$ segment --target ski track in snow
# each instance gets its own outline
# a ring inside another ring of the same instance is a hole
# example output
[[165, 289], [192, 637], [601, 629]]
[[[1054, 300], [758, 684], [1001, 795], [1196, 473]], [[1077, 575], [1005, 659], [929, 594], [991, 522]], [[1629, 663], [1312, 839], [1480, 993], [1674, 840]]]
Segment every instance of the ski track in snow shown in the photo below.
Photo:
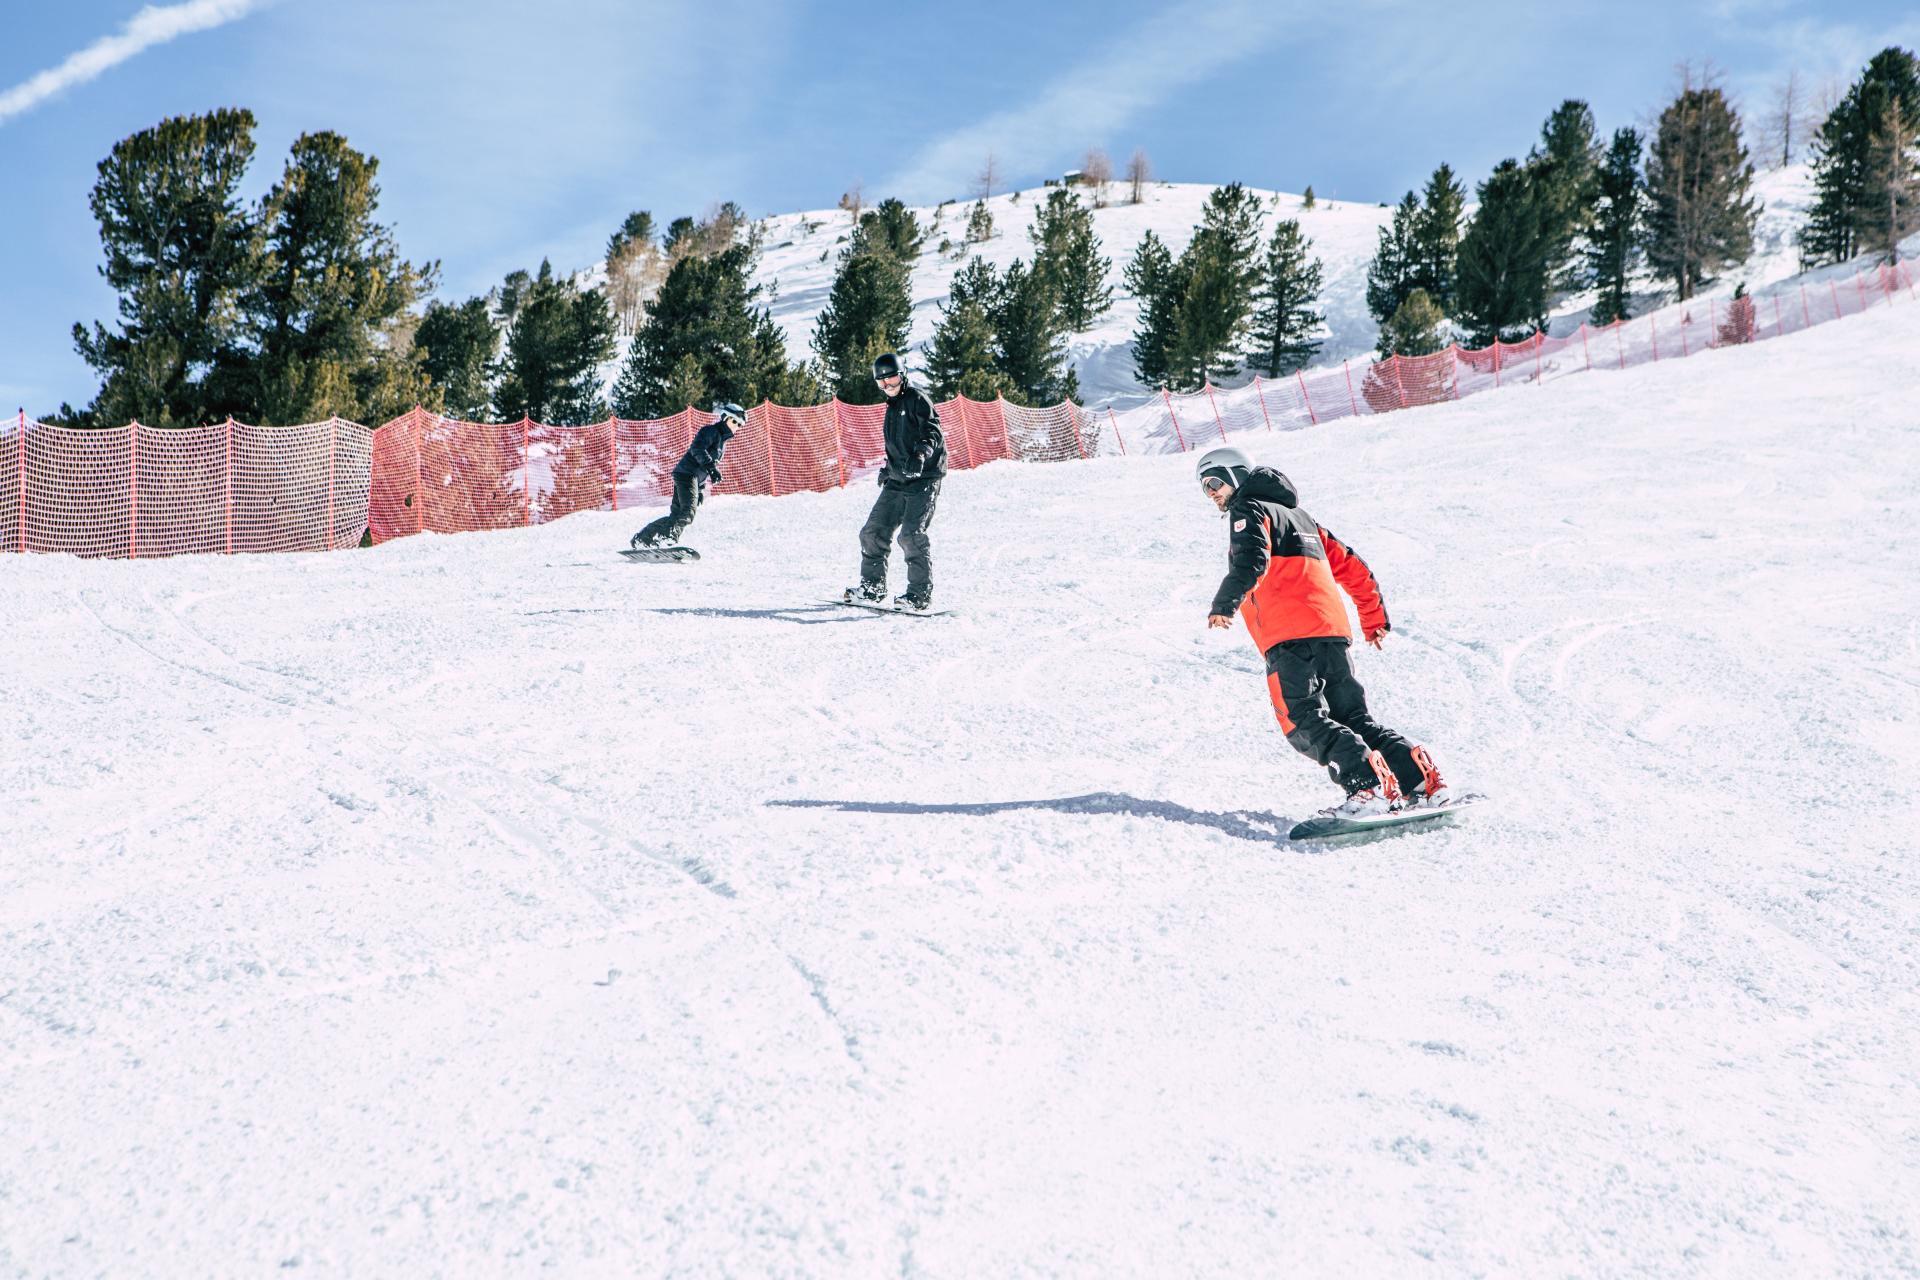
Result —
[[635, 513], [581, 515], [532, 531], [405, 540], [361, 553], [108, 562], [0, 556], [13, 656], [0, 749], [0, 1274], [508, 1273], [918, 1276], [1251, 1274], [1920, 1275], [1920, 893], [1916, 893], [1920, 622], [1920, 307], [1902, 305], [1762, 346], [1241, 442], [1300, 483], [1307, 509], [1369, 559], [1395, 620], [1386, 651], [1355, 657], [1377, 714], [1430, 744], [1456, 784], [1494, 799], [1449, 826], [1345, 849], [1289, 846], [1286, 826], [1333, 798], [1324, 776], [1285, 746], [1246, 636], [1203, 630], [1226, 539], [1179, 457], [987, 468], [949, 478], [934, 531], [939, 619], [902, 619], [823, 603], [852, 579], [870, 490], [711, 501], [693, 529], [697, 565], [622, 563]]

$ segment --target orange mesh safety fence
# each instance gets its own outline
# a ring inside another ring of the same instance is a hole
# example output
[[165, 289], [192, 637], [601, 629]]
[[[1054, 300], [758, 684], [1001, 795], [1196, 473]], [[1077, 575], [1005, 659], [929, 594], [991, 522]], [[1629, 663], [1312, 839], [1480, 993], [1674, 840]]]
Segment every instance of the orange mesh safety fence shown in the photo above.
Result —
[[[690, 408], [664, 418], [569, 425], [464, 422], [417, 409], [373, 430], [340, 419], [283, 428], [229, 423], [172, 431], [139, 426], [87, 431], [41, 424], [20, 415], [0, 422], [0, 549], [97, 557], [328, 550], [423, 532], [448, 533], [523, 527], [581, 512], [660, 506], [672, 493], [671, 471], [709, 415]], [[1429, 355], [1359, 362], [1189, 394], [1160, 393], [1129, 409], [1088, 410], [1071, 403], [1042, 408], [956, 398], [939, 404], [951, 470], [967, 470], [995, 461], [1045, 462], [1202, 449], [1241, 433], [1279, 431], [1422, 406], [1589, 370], [1616, 369], [1779, 337], [1897, 300], [1920, 299], [1915, 269], [1904, 261], [1843, 276], [1830, 272], [1737, 298], [1692, 299], [1628, 321]], [[725, 452], [718, 493], [768, 495], [831, 489], [868, 477], [885, 462], [884, 405], [852, 405], [836, 400], [815, 406], [756, 406]]]
[[328, 550], [358, 544], [367, 528], [372, 435], [364, 426], [338, 419], [292, 427], [261, 427], [233, 422], [185, 429], [160, 429], [137, 424], [106, 430], [81, 430], [15, 418], [0, 441], [0, 543], [6, 550], [63, 553], [87, 557], [161, 557], [175, 555]]

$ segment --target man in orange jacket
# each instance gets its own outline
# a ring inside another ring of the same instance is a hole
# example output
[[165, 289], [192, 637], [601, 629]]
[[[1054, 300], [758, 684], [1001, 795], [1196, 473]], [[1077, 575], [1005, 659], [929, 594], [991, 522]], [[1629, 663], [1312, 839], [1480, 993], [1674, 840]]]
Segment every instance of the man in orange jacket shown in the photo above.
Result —
[[1363, 689], [1353, 675], [1348, 654], [1352, 636], [1340, 589], [1354, 599], [1366, 641], [1378, 648], [1391, 627], [1378, 586], [1364, 561], [1296, 505], [1298, 495], [1284, 474], [1257, 466], [1237, 448], [1218, 447], [1202, 455], [1195, 468], [1204, 490], [1231, 523], [1229, 567], [1209, 609], [1208, 627], [1227, 628], [1238, 609], [1266, 662], [1268, 686], [1279, 723], [1292, 746], [1325, 766], [1348, 797], [1326, 812], [1343, 817], [1378, 815], [1408, 804], [1434, 804], [1445, 800], [1445, 784], [1425, 748], [1380, 725], [1368, 712]]

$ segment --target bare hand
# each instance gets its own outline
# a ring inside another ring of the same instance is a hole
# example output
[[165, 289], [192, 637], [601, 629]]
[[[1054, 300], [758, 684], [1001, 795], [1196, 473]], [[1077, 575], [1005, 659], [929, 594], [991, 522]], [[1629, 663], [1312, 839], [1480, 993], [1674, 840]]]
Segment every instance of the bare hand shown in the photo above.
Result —
[[1388, 633], [1383, 629], [1372, 632], [1367, 636], [1366, 643], [1377, 649], [1383, 649], [1384, 636]]
[[1231, 626], [1232, 620], [1229, 616], [1214, 614], [1208, 616], [1207, 624], [1210, 629], [1225, 629]]

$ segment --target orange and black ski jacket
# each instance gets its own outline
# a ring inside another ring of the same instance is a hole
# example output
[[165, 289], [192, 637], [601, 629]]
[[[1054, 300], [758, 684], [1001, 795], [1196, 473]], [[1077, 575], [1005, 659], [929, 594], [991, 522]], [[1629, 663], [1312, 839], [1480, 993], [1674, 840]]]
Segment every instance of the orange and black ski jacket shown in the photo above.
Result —
[[1297, 492], [1284, 475], [1270, 468], [1257, 467], [1236, 492], [1226, 511], [1230, 526], [1229, 571], [1216, 594], [1210, 613], [1226, 617], [1239, 609], [1260, 652], [1288, 640], [1330, 638], [1352, 641], [1351, 629], [1337, 588], [1344, 588], [1356, 604], [1364, 636], [1371, 638], [1390, 627], [1379, 586], [1362, 558], [1296, 506]]

